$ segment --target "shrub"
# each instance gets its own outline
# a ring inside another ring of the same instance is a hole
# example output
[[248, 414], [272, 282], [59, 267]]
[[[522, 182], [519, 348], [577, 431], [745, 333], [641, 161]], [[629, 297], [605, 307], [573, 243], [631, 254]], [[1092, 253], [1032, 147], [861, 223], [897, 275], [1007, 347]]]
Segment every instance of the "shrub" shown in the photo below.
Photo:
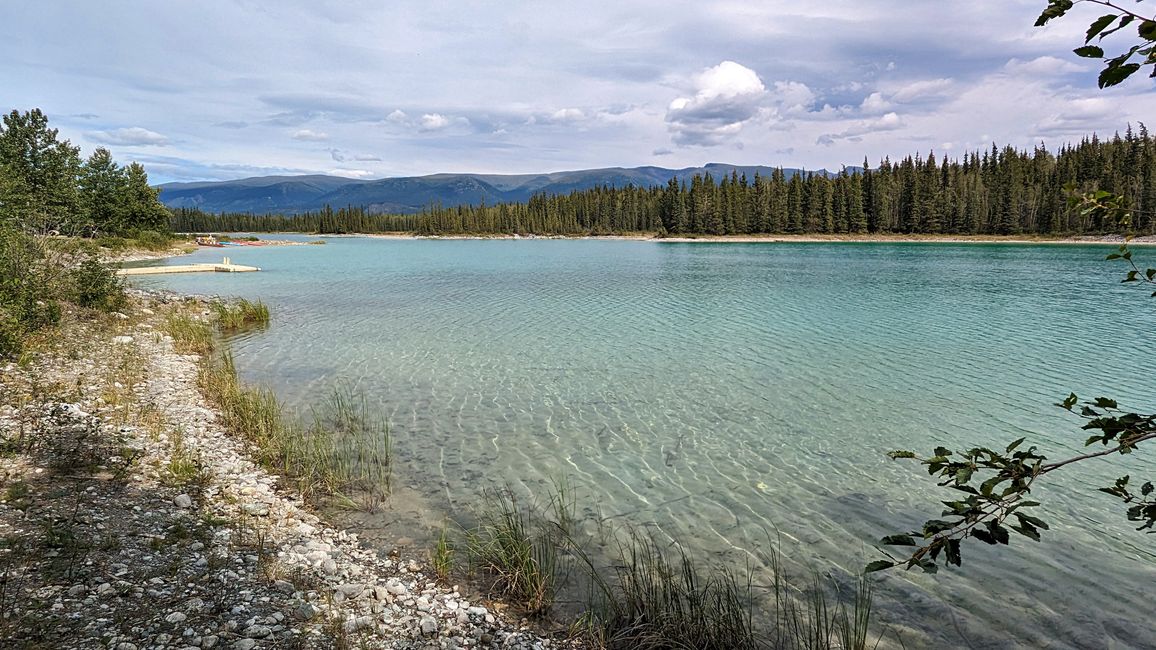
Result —
[[112, 270], [99, 262], [96, 258], [90, 256], [83, 259], [70, 273], [74, 301], [81, 306], [107, 312], [118, 310], [124, 306], [126, 299], [122, 283]]
[[135, 237], [136, 243], [141, 247], [151, 251], [161, 251], [166, 250], [171, 246], [171, 241], [170, 237], [162, 233], [154, 231], [140, 231]]

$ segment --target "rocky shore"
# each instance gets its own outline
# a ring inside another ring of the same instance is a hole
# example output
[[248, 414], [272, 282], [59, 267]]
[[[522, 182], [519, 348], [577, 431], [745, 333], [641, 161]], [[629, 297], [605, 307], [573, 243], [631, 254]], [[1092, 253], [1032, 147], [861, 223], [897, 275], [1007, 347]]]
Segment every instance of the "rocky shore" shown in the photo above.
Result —
[[200, 394], [197, 383], [199, 356], [178, 354], [162, 326], [166, 315], [180, 309], [208, 317], [206, 305], [198, 300], [134, 291], [129, 309], [94, 321], [67, 314], [60, 328], [39, 338], [19, 361], [0, 365], [0, 648], [232, 648], [572, 648], [570, 642], [537, 636], [526, 625], [507, 619], [497, 606], [470, 597], [456, 586], [440, 584], [421, 560], [392, 549], [368, 548], [355, 534], [332, 528], [272, 475], [250, 460], [245, 445], [225, 431]]

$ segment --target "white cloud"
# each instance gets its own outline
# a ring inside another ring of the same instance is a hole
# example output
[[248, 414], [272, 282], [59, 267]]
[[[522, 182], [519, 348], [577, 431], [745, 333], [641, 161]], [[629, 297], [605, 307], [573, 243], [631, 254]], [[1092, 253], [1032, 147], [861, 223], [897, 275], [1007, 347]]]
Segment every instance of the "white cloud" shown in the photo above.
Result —
[[1004, 67], [1007, 72], [1014, 75], [1041, 76], [1055, 76], [1070, 73], [1084, 72], [1086, 68], [1073, 62], [1068, 61], [1052, 56], [1041, 56], [1034, 59], [1025, 61], [1015, 58], [1010, 59]]
[[299, 129], [291, 134], [292, 138], [297, 140], [313, 142], [319, 142], [326, 141], [330, 138], [327, 133], [315, 131], [308, 129]]
[[861, 120], [854, 122], [841, 132], [823, 134], [816, 140], [816, 144], [828, 146], [835, 144], [838, 140], [848, 140], [852, 142], [860, 142], [864, 136], [874, 133], [892, 131], [903, 128], [907, 125], [902, 118], [895, 112], [889, 112], [878, 118], [867, 120]]
[[777, 104], [780, 114], [788, 116], [800, 115], [809, 111], [815, 103], [816, 95], [806, 84], [794, 81], [780, 82], [775, 82], [772, 96]]
[[338, 168], [334, 169], [330, 169], [325, 172], [331, 175], [340, 176], [348, 178], [359, 179], [371, 178], [375, 176], [374, 172], [367, 170], [357, 169]]
[[428, 113], [423, 115], [420, 120], [420, 126], [423, 131], [431, 131], [443, 129], [447, 127], [451, 124], [451, 120], [442, 114], [436, 113]]
[[[666, 115], [666, 120], [675, 144], [713, 146], [721, 143], [739, 132], [744, 124], [759, 116], [763, 103], [767, 97], [767, 89], [755, 71], [733, 61], [725, 61], [705, 70], [693, 78], [694, 95], [687, 97], [679, 97], [670, 102]], [[798, 96], [800, 91], [792, 87], [786, 87], [787, 94]]]
[[166, 136], [141, 127], [131, 127], [112, 130], [89, 131], [84, 134], [92, 141], [104, 144], [130, 146], [166, 146], [169, 142]]
[[860, 110], [864, 113], [869, 114], [880, 114], [890, 110], [892, 106], [891, 102], [883, 98], [881, 92], [873, 92], [864, 99], [860, 106]]
[[585, 118], [585, 114], [582, 110], [575, 108], [564, 108], [558, 110], [551, 114], [551, 119], [556, 122], [572, 122], [581, 120]]
[[408, 118], [407, 114], [403, 111], [399, 109], [394, 109], [386, 118], [387, 121], [395, 123], [402, 123], [407, 122]]
[[1098, 125], [1115, 121], [1119, 113], [1119, 106], [1108, 98], [1095, 97], [1093, 98], [1074, 99], [1060, 104], [1060, 110], [1049, 114], [1035, 124], [1034, 128], [1037, 133], [1048, 135], [1071, 135], [1086, 134], [1097, 129]]
[[890, 100], [901, 104], [922, 101], [941, 99], [949, 96], [955, 83], [949, 78], [928, 79], [909, 83], [890, 95]]

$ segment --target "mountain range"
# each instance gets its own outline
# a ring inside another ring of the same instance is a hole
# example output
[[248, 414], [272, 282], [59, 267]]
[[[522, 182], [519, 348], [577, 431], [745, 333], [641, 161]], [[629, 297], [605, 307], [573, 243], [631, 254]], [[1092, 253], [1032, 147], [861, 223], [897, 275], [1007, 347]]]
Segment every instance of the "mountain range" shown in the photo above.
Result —
[[[437, 203], [445, 207], [527, 201], [534, 193], [561, 194], [603, 186], [620, 187], [630, 184], [640, 187], [664, 185], [673, 177], [688, 182], [693, 176], [710, 173], [716, 180], [734, 171], [752, 181], [755, 174], [770, 175], [775, 168], [767, 166], [749, 166], [711, 163], [701, 167], [670, 169], [652, 166], [629, 168], [608, 168], [521, 175], [477, 174], [448, 174], [364, 180], [325, 175], [271, 176], [222, 181], [168, 183], [159, 185], [161, 201], [171, 208], [198, 208], [207, 212], [298, 213], [325, 207], [363, 206], [376, 213], [414, 213]], [[782, 170], [788, 177], [805, 171], [791, 168]], [[832, 175], [826, 169], [814, 173]]]

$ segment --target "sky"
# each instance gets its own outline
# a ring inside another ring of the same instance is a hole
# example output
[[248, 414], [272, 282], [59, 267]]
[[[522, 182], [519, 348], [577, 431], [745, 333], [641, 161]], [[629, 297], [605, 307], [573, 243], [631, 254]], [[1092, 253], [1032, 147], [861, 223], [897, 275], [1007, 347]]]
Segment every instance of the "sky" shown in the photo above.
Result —
[[[7, 3], [0, 34], [0, 110], [42, 108], [55, 128], [86, 154], [106, 146], [119, 162], [143, 162], [153, 182], [217, 180], [276, 174], [324, 173], [361, 179], [450, 172], [529, 173], [617, 166], [690, 167], [712, 162], [832, 169], [917, 153], [953, 156], [998, 144], [1057, 147], [1093, 132], [1107, 135], [1156, 115], [1156, 84], [1144, 74], [1103, 92], [1096, 87], [1097, 63], [1071, 54], [1098, 11], [1078, 5], [1069, 16], [1040, 29], [1032, 26], [1047, 0], [832, 0], [824, 2], [631, 0], [570, 2], [519, 1], [247, 0], [43, 0]], [[1108, 53], [1125, 48], [1125, 39], [1108, 41]]]

